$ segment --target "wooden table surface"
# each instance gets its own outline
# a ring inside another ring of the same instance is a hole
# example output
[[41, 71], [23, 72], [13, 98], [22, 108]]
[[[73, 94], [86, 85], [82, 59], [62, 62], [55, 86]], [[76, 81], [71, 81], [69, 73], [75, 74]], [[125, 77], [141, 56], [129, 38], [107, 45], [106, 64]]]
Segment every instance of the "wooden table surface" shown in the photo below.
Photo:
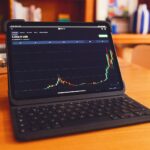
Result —
[[[4, 75], [0, 75], [0, 150], [25, 150], [23, 149], [32, 150], [59, 150], [150, 150], [150, 123], [117, 128], [97, 131], [85, 133], [66, 136], [46, 139], [29, 142], [19, 143], [14, 139], [10, 116], [9, 111], [9, 107], [7, 89], [7, 76], [3, 74]], [[126, 93], [137, 100], [150, 108], [150, 70], [145, 69], [134, 65], [129, 65], [121, 61], [120, 62], [121, 70], [123, 78], [126, 83]]]
[[137, 34], [130, 33], [126, 34], [113, 34], [113, 40], [114, 44], [118, 45], [119, 44], [150, 44], [150, 34], [143, 34], [145, 35], [141, 34]]

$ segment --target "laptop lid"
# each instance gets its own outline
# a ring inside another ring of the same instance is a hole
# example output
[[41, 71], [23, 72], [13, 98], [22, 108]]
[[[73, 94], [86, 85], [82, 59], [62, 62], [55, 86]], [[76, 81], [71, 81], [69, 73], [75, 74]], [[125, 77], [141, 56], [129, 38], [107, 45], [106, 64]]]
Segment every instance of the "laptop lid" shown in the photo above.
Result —
[[82, 98], [97, 97], [102, 95], [115, 94], [123, 90], [123, 84], [120, 73], [115, 51], [112, 41], [110, 27], [106, 22], [94, 23], [49, 23], [11, 22], [7, 26], [7, 38], [8, 60], [9, 86], [10, 100], [15, 104], [28, 104], [48, 101], [53, 102], [63, 100], [77, 99]]

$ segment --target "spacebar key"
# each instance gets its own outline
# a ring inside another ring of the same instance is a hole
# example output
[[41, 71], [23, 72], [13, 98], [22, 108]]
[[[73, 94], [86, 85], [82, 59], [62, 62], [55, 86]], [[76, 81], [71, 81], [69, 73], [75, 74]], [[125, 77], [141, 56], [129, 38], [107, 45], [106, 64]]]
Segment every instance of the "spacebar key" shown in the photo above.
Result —
[[67, 126], [73, 126], [86, 124], [93, 123], [98, 122], [96, 123], [106, 121], [108, 121], [112, 119], [108, 117], [95, 117], [93, 118], [89, 118], [77, 120], [69, 120], [62, 123], [62, 124], [64, 127]]

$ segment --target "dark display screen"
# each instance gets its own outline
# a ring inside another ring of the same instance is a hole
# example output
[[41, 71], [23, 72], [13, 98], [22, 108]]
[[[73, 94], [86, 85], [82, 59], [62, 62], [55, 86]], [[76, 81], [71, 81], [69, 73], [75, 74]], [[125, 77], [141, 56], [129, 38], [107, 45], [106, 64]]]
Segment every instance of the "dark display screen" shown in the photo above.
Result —
[[16, 99], [27, 99], [48, 97], [52, 97], [68, 95], [74, 95], [88, 93], [105, 92], [121, 90], [122, 88], [122, 82], [119, 70], [113, 45], [111, 40], [110, 35], [107, 30], [107, 26], [10, 26], [11, 38], [10, 48], [11, 54], [11, 68], [13, 79], [13, 94]]

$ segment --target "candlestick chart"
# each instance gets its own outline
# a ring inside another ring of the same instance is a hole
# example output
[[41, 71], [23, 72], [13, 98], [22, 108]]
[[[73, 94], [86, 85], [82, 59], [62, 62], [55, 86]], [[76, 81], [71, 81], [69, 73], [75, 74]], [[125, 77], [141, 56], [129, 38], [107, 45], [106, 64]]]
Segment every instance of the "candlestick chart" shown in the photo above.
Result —
[[109, 79], [110, 70], [113, 69], [114, 60], [113, 55], [113, 54], [112, 50], [108, 50], [106, 47], [106, 52], [105, 56], [106, 64], [104, 75], [104, 78], [98, 81], [86, 82], [74, 83], [70, 81], [64, 79], [63, 76], [62, 77], [59, 73], [57, 76], [57, 81], [53, 84], [48, 84], [45, 88], [44, 86], [44, 90], [49, 90], [55, 87], [59, 87], [57, 86], [61, 85], [73, 87], [79, 87], [85, 85], [97, 85], [101, 84], [105, 82]]

